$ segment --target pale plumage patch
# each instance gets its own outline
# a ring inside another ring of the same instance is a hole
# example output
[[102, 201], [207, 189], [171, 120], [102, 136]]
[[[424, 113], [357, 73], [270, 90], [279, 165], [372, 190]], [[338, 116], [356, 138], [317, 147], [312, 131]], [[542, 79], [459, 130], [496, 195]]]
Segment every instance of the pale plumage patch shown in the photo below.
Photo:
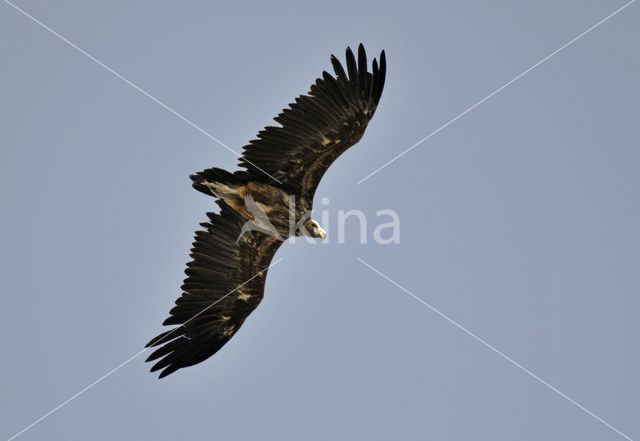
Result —
[[235, 330], [235, 325], [231, 325], [229, 326], [224, 328], [223, 333], [224, 336], [230, 336], [234, 334]]

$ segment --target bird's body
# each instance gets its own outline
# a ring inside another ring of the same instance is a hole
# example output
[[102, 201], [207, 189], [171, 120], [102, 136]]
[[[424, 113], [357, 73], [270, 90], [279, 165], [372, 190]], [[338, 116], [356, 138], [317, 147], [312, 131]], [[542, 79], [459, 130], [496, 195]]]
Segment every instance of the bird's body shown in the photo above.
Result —
[[266, 275], [272, 258], [283, 241], [294, 235], [303, 235], [325, 239], [325, 231], [310, 217], [315, 191], [324, 173], [337, 157], [360, 140], [377, 106], [383, 89], [386, 67], [384, 50], [381, 55], [379, 68], [374, 58], [371, 73], [367, 72], [365, 49], [360, 44], [357, 62], [349, 47], [346, 53], [348, 75], [336, 58], [331, 56], [337, 79], [323, 71], [323, 78], [316, 81], [308, 95], [302, 95], [275, 119], [282, 127], [266, 127], [244, 150], [239, 164], [246, 169], [233, 173], [217, 168], [211, 168], [191, 176], [194, 188], [217, 199], [220, 210], [219, 214], [207, 213], [209, 221], [200, 225], [206, 230], [197, 232], [191, 253], [192, 261], [188, 263], [182, 293], [164, 324], [178, 326], [152, 339], [146, 346], [161, 346], [150, 355], [147, 361], [161, 359], [152, 367], [152, 371], [162, 369], [161, 378], [181, 368], [199, 363], [214, 354], [232, 337], [263, 298]]
[[297, 197], [278, 187], [261, 182], [251, 180], [245, 183], [232, 185], [203, 180], [199, 182], [208, 188], [212, 194], [221, 199], [242, 216], [246, 221], [245, 227], [250, 227], [257, 230], [264, 230], [280, 237], [284, 240], [295, 234], [316, 237], [312, 231], [304, 231], [305, 223], [308, 219], [312, 206], [312, 202], [303, 197]]

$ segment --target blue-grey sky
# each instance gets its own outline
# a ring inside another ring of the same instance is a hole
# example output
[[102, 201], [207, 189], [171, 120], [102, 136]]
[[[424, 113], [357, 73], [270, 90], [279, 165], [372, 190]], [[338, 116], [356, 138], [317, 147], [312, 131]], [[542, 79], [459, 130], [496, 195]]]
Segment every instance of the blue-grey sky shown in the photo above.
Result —
[[[621, 440], [625, 438], [522, 371], [356, 260], [362, 259], [631, 438], [640, 437], [640, 350], [638, 346], [640, 302], [640, 237], [638, 120], [640, 115], [640, 4], [633, 4], [360, 185], [357, 181], [619, 8], [625, 1], [286, 2], [16, 1], [16, 5], [234, 149], [238, 150], [330, 65], [329, 55], [363, 42], [371, 58], [385, 48], [388, 56], [387, 84], [377, 112], [362, 141], [333, 164], [317, 191], [316, 202], [327, 196], [330, 236], [339, 210], [360, 209], [369, 216], [371, 239], [378, 209], [394, 209], [401, 218], [401, 241], [395, 245], [360, 244], [357, 223], [348, 224], [346, 244], [285, 244], [275, 255], [283, 260], [270, 270], [263, 302], [228, 345], [206, 362], [159, 381], [140, 356], [17, 438], [21, 440], [165, 440], [400, 439], [457, 440]], [[157, 334], [179, 290], [194, 233], [213, 200], [191, 189], [188, 174], [213, 166], [235, 168], [234, 155], [8, 5], [0, 1], [0, 148], [0, 277], [2, 281], [0, 434], [5, 440], [142, 349], [143, 343]]]

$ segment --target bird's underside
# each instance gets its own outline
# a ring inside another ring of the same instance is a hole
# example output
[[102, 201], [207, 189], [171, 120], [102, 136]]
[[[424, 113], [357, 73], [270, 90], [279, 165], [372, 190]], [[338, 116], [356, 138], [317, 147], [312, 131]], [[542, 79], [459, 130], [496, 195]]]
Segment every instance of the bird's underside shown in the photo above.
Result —
[[379, 66], [375, 58], [369, 73], [364, 48], [360, 44], [357, 59], [348, 47], [346, 53], [347, 71], [334, 56], [331, 56], [335, 77], [325, 72], [311, 87], [308, 95], [301, 95], [274, 119], [282, 126], [265, 128], [244, 149], [239, 164], [243, 169], [232, 173], [215, 167], [191, 176], [197, 190], [216, 198], [220, 213], [207, 213], [208, 221], [201, 224], [203, 230], [196, 232], [181, 295], [163, 324], [176, 326], [151, 340], [146, 347], [159, 346], [146, 361], [157, 360], [151, 371], [161, 370], [161, 378], [181, 368], [197, 364], [217, 352], [237, 331], [263, 298], [265, 281], [271, 260], [282, 242], [294, 234], [324, 238], [325, 232], [310, 216], [314, 193], [323, 175], [336, 158], [361, 138], [376, 109], [383, 89], [386, 69], [385, 53], [381, 53]]

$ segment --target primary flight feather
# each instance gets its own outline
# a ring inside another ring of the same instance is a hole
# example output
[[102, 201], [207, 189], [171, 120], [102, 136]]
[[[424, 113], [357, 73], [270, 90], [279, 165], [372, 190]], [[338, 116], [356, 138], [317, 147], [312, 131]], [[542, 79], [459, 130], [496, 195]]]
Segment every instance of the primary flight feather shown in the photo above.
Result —
[[205, 229], [196, 232], [181, 295], [163, 324], [177, 326], [153, 338], [146, 346], [160, 346], [146, 360], [158, 360], [150, 371], [162, 370], [160, 379], [182, 368], [196, 364], [215, 354], [237, 331], [263, 298], [265, 281], [271, 260], [282, 242], [293, 235], [325, 238], [325, 231], [310, 216], [315, 191], [323, 175], [337, 157], [360, 140], [378, 105], [383, 89], [386, 70], [385, 52], [381, 52], [379, 65], [375, 58], [369, 73], [364, 47], [359, 44], [357, 59], [349, 47], [346, 51], [346, 71], [335, 56], [330, 57], [336, 77], [326, 72], [311, 87], [308, 95], [301, 95], [274, 119], [282, 126], [265, 128], [245, 148], [238, 164], [245, 169], [231, 173], [219, 168], [211, 168], [191, 176], [194, 188], [217, 199], [220, 210], [219, 214], [207, 213], [208, 221], [200, 225]]

